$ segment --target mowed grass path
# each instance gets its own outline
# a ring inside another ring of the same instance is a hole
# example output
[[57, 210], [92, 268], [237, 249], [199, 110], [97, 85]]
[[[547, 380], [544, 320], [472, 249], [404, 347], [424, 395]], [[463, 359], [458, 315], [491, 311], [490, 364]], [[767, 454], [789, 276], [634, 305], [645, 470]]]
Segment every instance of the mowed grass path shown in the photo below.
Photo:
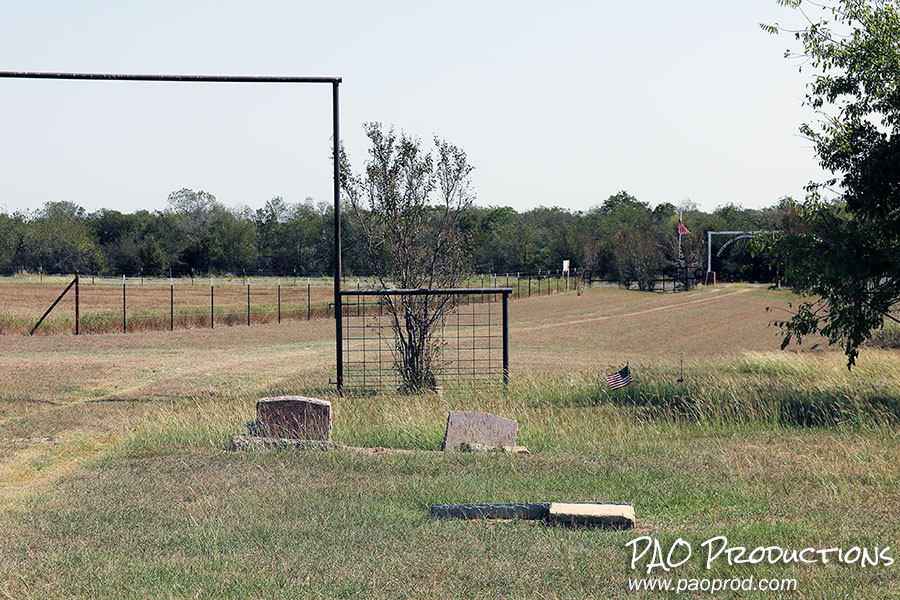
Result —
[[[333, 369], [332, 320], [243, 328], [90, 336], [0, 337], [0, 597], [182, 598], [413, 597], [545, 598], [628, 597], [625, 542], [640, 534], [698, 542], [724, 534], [735, 544], [804, 547], [897, 546], [900, 529], [900, 440], [891, 425], [876, 422], [805, 428], [752, 419], [735, 423], [661, 418], [617, 400], [602, 387], [600, 377], [629, 359], [638, 378], [631, 390], [651, 394], [677, 378], [678, 350], [686, 350], [689, 385], [719, 402], [723, 388], [738, 402], [742, 395], [795, 388], [837, 395], [856, 389], [896, 397], [900, 388], [900, 361], [889, 352], [866, 351], [854, 373], [847, 373], [840, 354], [820, 351], [776, 353], [779, 340], [765, 306], [785, 306], [788, 294], [739, 286], [666, 295], [605, 289], [512, 302], [513, 387], [509, 396], [466, 394], [335, 398], [327, 385]], [[335, 403], [335, 439], [349, 444], [419, 449], [422, 453], [358, 455], [344, 452], [231, 453], [223, 450], [226, 437], [241, 430], [259, 395], [299, 393], [327, 397]], [[430, 520], [427, 507], [437, 501], [634, 500], [638, 519], [637, 532], [578, 531], [526, 523], [444, 522]], [[900, 595], [898, 568], [729, 566], [708, 573], [692, 560], [676, 576], [797, 577], [800, 598], [885, 598]], [[437, 450], [447, 409], [487, 410], [520, 419], [520, 441], [533, 449], [530, 456], [440, 454]]]

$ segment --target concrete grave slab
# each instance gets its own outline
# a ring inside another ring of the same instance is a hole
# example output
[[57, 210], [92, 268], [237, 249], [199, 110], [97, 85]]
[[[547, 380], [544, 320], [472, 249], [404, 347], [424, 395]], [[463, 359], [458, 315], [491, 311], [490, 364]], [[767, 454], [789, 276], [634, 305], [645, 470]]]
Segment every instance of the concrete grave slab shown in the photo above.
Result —
[[442, 450], [446, 451], [501, 448], [512, 448], [516, 446], [517, 428], [517, 421], [497, 416], [492, 414], [468, 411], [449, 411], [447, 425]]
[[431, 516], [435, 518], [450, 519], [469, 519], [508, 520], [512, 519], [535, 520], [543, 520], [549, 515], [550, 502], [516, 502], [514, 503], [481, 503], [459, 504], [432, 504], [430, 510]]
[[628, 529], [634, 527], [635, 517], [634, 506], [630, 503], [551, 503], [549, 508], [548, 521], [569, 526], [579, 526], [598, 527], [610, 529]]
[[292, 439], [332, 441], [332, 408], [330, 402], [314, 398], [298, 396], [281, 396], [279, 397], [268, 397], [259, 399], [256, 406], [257, 412], [257, 420], [256, 425], [262, 437]]

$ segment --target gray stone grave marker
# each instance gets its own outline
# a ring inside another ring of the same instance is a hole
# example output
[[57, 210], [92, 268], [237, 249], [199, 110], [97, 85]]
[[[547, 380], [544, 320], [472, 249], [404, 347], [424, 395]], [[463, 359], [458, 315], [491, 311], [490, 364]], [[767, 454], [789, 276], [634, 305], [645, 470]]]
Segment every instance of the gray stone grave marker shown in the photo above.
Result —
[[467, 411], [449, 411], [446, 431], [441, 450], [477, 449], [508, 448], [516, 447], [517, 427], [517, 421], [486, 413]]

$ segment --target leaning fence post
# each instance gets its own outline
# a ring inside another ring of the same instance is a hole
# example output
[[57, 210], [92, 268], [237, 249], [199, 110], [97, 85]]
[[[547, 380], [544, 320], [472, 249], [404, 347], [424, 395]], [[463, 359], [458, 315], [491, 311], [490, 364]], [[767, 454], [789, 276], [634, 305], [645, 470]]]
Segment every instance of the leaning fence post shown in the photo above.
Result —
[[80, 275], [79, 270], [76, 270], [75, 275], [75, 335], [79, 335], [80, 325], [80, 300], [79, 289]]
[[29, 335], [33, 335], [36, 330], [45, 319], [74, 285], [76, 281], [74, 278], [67, 286], [64, 290], [51, 305], [45, 312], [31, 330]]

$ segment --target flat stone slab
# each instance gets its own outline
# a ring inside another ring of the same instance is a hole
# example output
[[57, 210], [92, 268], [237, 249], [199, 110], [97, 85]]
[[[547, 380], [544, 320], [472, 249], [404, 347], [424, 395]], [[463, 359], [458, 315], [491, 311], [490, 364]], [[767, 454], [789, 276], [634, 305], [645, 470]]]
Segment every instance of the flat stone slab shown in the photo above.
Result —
[[298, 396], [279, 396], [258, 399], [256, 407], [257, 413], [256, 427], [260, 437], [289, 439], [332, 441], [332, 408], [330, 402], [314, 398]]
[[467, 411], [450, 411], [448, 415], [447, 426], [441, 450], [476, 450], [507, 447], [511, 448], [516, 446], [517, 428], [517, 421], [487, 413]]
[[435, 504], [430, 507], [430, 515], [435, 518], [456, 519], [498, 519], [502, 520], [513, 519], [536, 520], [544, 519], [549, 515], [550, 502], [519, 502], [517, 503], [481, 503], [459, 504]]
[[608, 529], [629, 529], [634, 527], [635, 517], [634, 509], [632, 503], [551, 503], [547, 518], [549, 522], [570, 526], [577, 526], [598, 527]]
[[240, 435], [231, 437], [231, 446], [227, 449], [238, 451], [292, 450], [329, 450], [342, 447], [329, 441], [265, 437], [245, 435]]

